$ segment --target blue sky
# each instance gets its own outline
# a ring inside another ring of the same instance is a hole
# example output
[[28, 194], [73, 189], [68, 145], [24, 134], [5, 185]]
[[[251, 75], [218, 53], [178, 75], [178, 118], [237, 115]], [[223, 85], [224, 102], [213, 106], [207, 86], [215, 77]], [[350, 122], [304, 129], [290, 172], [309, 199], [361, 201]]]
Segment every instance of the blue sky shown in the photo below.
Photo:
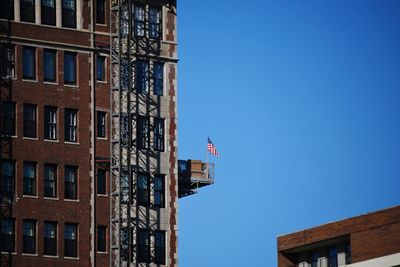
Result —
[[202, 1], [178, 1], [179, 67], [179, 123], [179, 158], [184, 159], [204, 159], [207, 136], [211, 137], [221, 154], [220, 158], [211, 159], [216, 163], [216, 184], [200, 190], [199, 194], [179, 200], [179, 261], [181, 267], [219, 267], [276, 266], [276, 236], [384, 208], [399, 205], [400, 199], [400, 1], [376, 0], [294, 1], [283, 0], [219, 1], [206, 0]]

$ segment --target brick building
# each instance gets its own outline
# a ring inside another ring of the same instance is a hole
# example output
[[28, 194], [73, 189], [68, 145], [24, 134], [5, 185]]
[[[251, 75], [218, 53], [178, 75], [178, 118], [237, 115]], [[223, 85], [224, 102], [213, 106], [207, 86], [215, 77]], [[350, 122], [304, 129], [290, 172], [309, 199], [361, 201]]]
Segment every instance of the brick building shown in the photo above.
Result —
[[305, 230], [278, 237], [278, 267], [290, 267], [294, 266], [305, 267], [335, 267], [339, 266], [358, 267], [396, 267], [400, 266], [400, 206], [395, 207], [382, 210], [341, 221], [331, 223]]

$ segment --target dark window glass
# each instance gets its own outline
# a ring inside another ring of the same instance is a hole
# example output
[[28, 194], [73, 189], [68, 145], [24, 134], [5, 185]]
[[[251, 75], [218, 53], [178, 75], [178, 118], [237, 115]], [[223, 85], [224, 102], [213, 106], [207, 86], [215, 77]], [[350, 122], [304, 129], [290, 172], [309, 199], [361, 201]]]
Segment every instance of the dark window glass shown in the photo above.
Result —
[[44, 222], [44, 255], [57, 255], [57, 223], [53, 222]]
[[97, 78], [98, 81], [105, 81], [105, 57], [103, 56], [97, 56], [96, 60]]
[[32, 47], [23, 47], [23, 78], [26, 79], [35, 80], [36, 78], [36, 49]]
[[65, 257], [77, 257], [77, 226], [76, 224], [66, 223], [64, 229], [64, 253]]
[[160, 119], [156, 118], [154, 120], [154, 150], [157, 151], [164, 151], [164, 119]]
[[319, 255], [320, 254], [314, 253], [311, 258], [311, 267], [318, 267], [318, 261]]
[[56, 0], [41, 0], [41, 23], [47, 25], [56, 25]]
[[14, 18], [14, 1], [12, 0], [1, 0], [0, 3], [0, 19], [8, 19], [13, 20]]
[[135, 6], [134, 9], [134, 32], [135, 36], [141, 37], [145, 35], [145, 11], [144, 7], [139, 6]]
[[7, 59], [7, 62], [3, 62], [5, 63], [0, 65], [1, 76], [7, 78], [15, 78], [15, 45], [9, 45], [5, 43], [0, 43], [0, 53], [1, 53], [0, 57]]
[[105, 195], [106, 193], [106, 171], [103, 169], [97, 169], [97, 193], [100, 194]]
[[101, 24], [105, 24], [105, 0], [96, 0], [96, 23]]
[[144, 230], [140, 229], [138, 232], [138, 262], [143, 262], [147, 263], [150, 262], [150, 233], [148, 230]]
[[136, 63], [137, 72], [136, 83], [136, 88], [139, 93], [147, 93], [148, 83], [148, 64], [146, 61], [138, 60]]
[[77, 55], [76, 53], [68, 52], [64, 52], [64, 83], [67, 84], [76, 84], [76, 59]]
[[159, 9], [153, 8], [149, 8], [149, 37], [153, 39], [157, 39], [160, 38], [161, 32], [161, 26], [160, 28], [161, 22], [161, 12]]
[[44, 49], [43, 52], [43, 59], [44, 77], [44, 81], [55, 82], [56, 80], [56, 50], [46, 49]]
[[64, 126], [65, 134], [65, 141], [73, 142], [77, 142], [77, 110], [73, 109], [65, 109], [65, 122]]
[[16, 104], [12, 102], [3, 102], [2, 105], [2, 124], [3, 122], [2, 129], [2, 134], [5, 135], [15, 136], [16, 134], [16, 119], [15, 115], [16, 111]]
[[24, 162], [24, 164], [23, 169], [24, 167], [23, 176], [24, 174], [23, 181], [24, 181], [23, 186], [23, 194], [26, 195], [32, 195], [32, 196], [36, 195], [36, 163], [32, 162]]
[[139, 116], [137, 120], [137, 132], [138, 130], [137, 137], [137, 142], [138, 148], [143, 149], [147, 149], [149, 148], [150, 132], [150, 124], [149, 119], [150, 118], [146, 117]]
[[34, 23], [35, 21], [35, 0], [21, 0], [20, 3], [20, 17], [21, 21], [26, 22], [30, 22]]
[[165, 259], [166, 255], [165, 250], [165, 232], [163, 231], [156, 231], [154, 235], [155, 249], [155, 263], [160, 264], [165, 264]]
[[345, 246], [345, 250], [346, 264], [351, 264], [352, 259], [351, 258], [351, 248], [350, 243], [346, 243]]
[[47, 197], [53, 197], [53, 198], [57, 196], [57, 165], [53, 164], [45, 164], [44, 167], [44, 196]]
[[8, 160], [3, 160], [2, 164], [1, 165], [1, 173], [2, 177], [1, 182], [1, 190], [2, 190], [1, 194], [4, 196], [10, 196], [14, 194], [15, 174], [15, 166], [14, 161]]
[[24, 104], [23, 109], [24, 121], [23, 125], [24, 127], [23, 131], [25, 137], [29, 137], [34, 138], [37, 136], [36, 123], [37, 116], [36, 113], [36, 106], [34, 105], [28, 104]]
[[106, 137], [106, 112], [97, 111], [97, 137], [104, 138]]
[[57, 108], [55, 107], [51, 107], [45, 106], [44, 109], [44, 138], [47, 139], [52, 140], [56, 140], [57, 138]]
[[336, 267], [338, 266], [337, 249], [335, 248], [330, 248], [329, 250], [328, 267]]
[[148, 206], [149, 204], [150, 195], [149, 192], [149, 177], [146, 175], [142, 174], [138, 174], [137, 178], [138, 180], [138, 201], [139, 205]]
[[23, 253], [34, 254], [36, 253], [36, 222], [32, 220], [24, 220], [23, 223]]
[[154, 87], [154, 94], [159, 96], [163, 95], [163, 88], [164, 80], [163, 82], [164, 70], [164, 64], [162, 63], [154, 63], [153, 81]]
[[3, 218], [5, 219], [1, 219], [0, 227], [1, 225], [0, 234], [0, 241], [1, 239], [0, 246], [0, 250], [4, 252], [14, 252], [15, 250], [15, 223], [14, 219], [10, 218]]
[[154, 178], [154, 205], [158, 207], [164, 207], [165, 205], [165, 198], [164, 176], [158, 175], [157, 174]]
[[65, 199], [77, 199], [77, 170], [78, 168], [74, 166], [65, 166]]
[[97, 233], [97, 250], [101, 252], [106, 252], [106, 239], [107, 233], [106, 228], [107, 230], [106, 226], [98, 226]]
[[76, 1], [74, 0], [62, 0], [62, 25], [63, 27], [72, 28], [76, 28]]

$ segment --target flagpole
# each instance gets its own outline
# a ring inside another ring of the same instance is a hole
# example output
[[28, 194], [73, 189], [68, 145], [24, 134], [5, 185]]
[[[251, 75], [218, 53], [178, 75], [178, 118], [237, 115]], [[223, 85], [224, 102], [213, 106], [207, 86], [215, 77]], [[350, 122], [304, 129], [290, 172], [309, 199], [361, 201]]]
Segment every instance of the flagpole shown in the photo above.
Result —
[[[208, 180], [208, 176], [209, 162], [208, 163], [209, 158], [208, 160], [209, 152], [207, 148], [206, 149], [206, 177]], [[208, 145], [208, 141], [207, 139], [207, 143]]]

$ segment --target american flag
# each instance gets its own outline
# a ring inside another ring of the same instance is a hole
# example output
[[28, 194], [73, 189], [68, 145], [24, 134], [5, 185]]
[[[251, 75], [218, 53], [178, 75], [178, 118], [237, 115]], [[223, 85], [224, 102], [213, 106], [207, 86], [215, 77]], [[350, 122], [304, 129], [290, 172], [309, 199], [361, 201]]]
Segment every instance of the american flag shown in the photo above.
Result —
[[219, 156], [219, 154], [216, 148], [210, 139], [209, 137], [208, 139], [207, 150], [210, 151], [211, 154], [217, 156]]

